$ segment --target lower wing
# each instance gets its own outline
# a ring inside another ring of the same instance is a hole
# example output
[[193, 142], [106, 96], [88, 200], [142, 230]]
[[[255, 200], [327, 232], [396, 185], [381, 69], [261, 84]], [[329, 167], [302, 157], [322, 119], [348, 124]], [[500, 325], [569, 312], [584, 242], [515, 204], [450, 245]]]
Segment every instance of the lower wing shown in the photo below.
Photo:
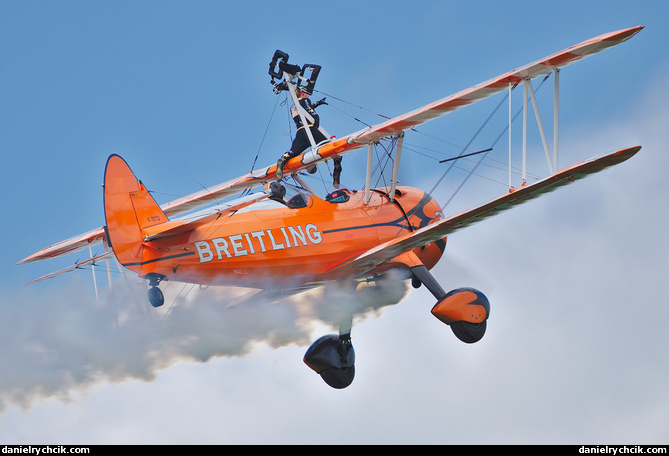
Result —
[[588, 160], [569, 167], [533, 184], [516, 189], [487, 203], [404, 235], [380, 245], [343, 263], [332, 268], [329, 272], [358, 276], [368, 274], [381, 264], [394, 259], [404, 253], [442, 238], [466, 227], [518, 205], [590, 175], [623, 162], [635, 155], [642, 148], [638, 146], [613, 152], [608, 155]]

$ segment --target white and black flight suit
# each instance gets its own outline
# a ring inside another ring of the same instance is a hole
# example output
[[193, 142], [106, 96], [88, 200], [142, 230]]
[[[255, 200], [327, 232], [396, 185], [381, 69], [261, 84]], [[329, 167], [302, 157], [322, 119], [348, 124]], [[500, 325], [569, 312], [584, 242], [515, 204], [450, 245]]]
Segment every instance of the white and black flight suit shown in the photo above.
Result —
[[[290, 150], [283, 154], [277, 163], [277, 179], [281, 179], [283, 167], [288, 160], [298, 155], [311, 146], [306, 130], [299, 115], [297, 107], [294, 104], [291, 108], [291, 114], [297, 127], [297, 132], [291, 146]], [[303, 98], [298, 101], [307, 114], [306, 118], [309, 123], [309, 117], [314, 120], [308, 125], [315, 143], [317, 144], [327, 139], [318, 128], [320, 120], [314, 109], [323, 104], [327, 104], [323, 99], [312, 104], [309, 98]]]

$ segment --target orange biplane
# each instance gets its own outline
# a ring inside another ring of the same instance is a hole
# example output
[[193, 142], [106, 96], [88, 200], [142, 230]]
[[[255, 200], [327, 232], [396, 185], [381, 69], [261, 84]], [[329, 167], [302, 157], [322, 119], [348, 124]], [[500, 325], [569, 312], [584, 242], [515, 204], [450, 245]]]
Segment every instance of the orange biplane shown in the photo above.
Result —
[[[285, 201], [285, 188], [276, 178], [276, 164], [160, 206], [119, 155], [109, 156], [104, 173], [104, 200], [105, 226], [48, 247], [18, 262], [24, 263], [51, 258], [102, 243], [106, 252], [36, 280], [42, 280], [112, 258], [149, 282], [149, 303], [157, 307], [165, 301], [158, 284], [165, 280], [210, 285], [230, 285], [259, 288], [268, 293], [293, 293], [334, 281], [353, 283], [378, 277], [397, 269], [404, 271], [415, 287], [424, 285], [437, 299], [431, 313], [451, 327], [457, 337], [468, 344], [480, 340], [485, 332], [491, 305], [480, 291], [465, 287], [446, 293], [429, 271], [442, 256], [448, 235], [502, 211], [624, 161], [636, 154], [641, 147], [631, 147], [557, 171], [557, 142], [552, 160], [542, 131], [542, 137], [552, 174], [543, 180], [516, 188], [481, 206], [447, 217], [438, 203], [425, 191], [396, 185], [404, 131], [522, 83], [535, 103], [531, 79], [554, 73], [557, 93], [559, 68], [628, 40], [644, 27], [640, 26], [605, 34], [415, 110], [338, 139], [331, 138], [317, 145], [307, 128], [311, 148], [285, 163], [282, 176], [299, 181], [301, 190]], [[354, 353], [350, 338], [351, 319], [341, 322], [339, 334], [322, 337], [308, 349], [303, 361], [334, 388], [345, 388], [354, 377]], [[368, 146], [366, 185], [360, 191], [336, 188], [323, 199], [308, 188], [300, 176], [303, 171]], [[288, 55], [277, 50], [269, 67], [275, 94], [287, 90], [305, 126], [314, 120], [298, 103], [296, 92], [313, 89], [320, 67], [313, 65], [296, 66], [288, 63]], [[396, 149], [393, 174], [389, 187], [371, 188], [372, 144], [393, 136]], [[221, 205], [221, 199], [247, 193]]]

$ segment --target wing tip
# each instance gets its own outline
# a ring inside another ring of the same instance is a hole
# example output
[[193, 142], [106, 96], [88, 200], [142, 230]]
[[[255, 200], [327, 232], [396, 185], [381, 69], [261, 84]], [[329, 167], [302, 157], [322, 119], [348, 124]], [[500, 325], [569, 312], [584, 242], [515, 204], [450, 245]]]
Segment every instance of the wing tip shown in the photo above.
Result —
[[642, 148], [642, 146], [638, 145], [639, 146], [635, 146], [624, 149], [622, 149], [618, 151], [613, 154], [615, 156], [619, 156], [620, 158], [620, 162], [626, 161], [627, 160], [637, 154]]

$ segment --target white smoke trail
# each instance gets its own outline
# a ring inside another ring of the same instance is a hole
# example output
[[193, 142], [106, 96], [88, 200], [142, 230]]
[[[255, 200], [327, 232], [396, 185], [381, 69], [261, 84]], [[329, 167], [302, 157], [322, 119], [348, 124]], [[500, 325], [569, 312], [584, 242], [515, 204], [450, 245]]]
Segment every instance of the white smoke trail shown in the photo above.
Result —
[[380, 308], [399, 302], [406, 295], [407, 285], [398, 279], [384, 281], [380, 286], [364, 287], [358, 291], [323, 287], [275, 302], [241, 296], [233, 289], [211, 287], [205, 290], [172, 282], [166, 289], [166, 303], [162, 309], [152, 309], [147, 301], [145, 284], [117, 288], [97, 305], [90, 291], [71, 287], [60, 292], [52, 291], [47, 298], [25, 289], [13, 296], [3, 293], [0, 302], [0, 413], [12, 406], [27, 408], [42, 398], [53, 397], [66, 401], [102, 382], [117, 383], [132, 379], [152, 381], [158, 371], [182, 360], [205, 362], [213, 357], [245, 356], [260, 342], [275, 348], [291, 344], [308, 346], [313, 340], [312, 330], [318, 322], [336, 326], [343, 312], [351, 312], [359, 319], [378, 312]]

